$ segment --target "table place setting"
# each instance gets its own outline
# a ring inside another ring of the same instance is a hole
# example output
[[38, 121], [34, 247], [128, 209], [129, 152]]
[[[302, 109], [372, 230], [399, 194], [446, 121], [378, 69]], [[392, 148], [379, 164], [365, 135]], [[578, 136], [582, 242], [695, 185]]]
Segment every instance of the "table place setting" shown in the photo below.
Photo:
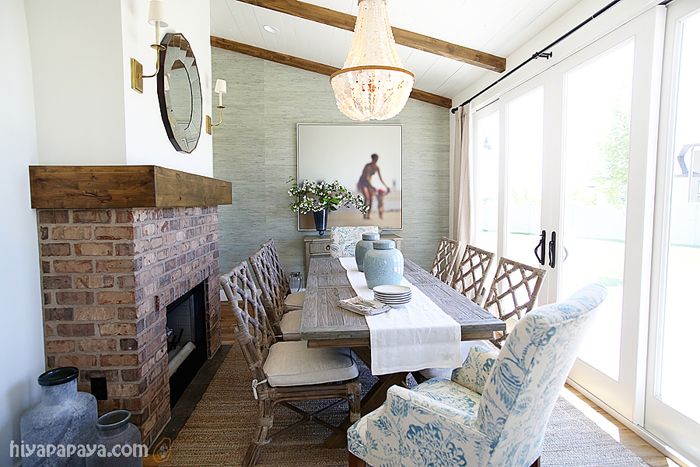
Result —
[[398, 271], [394, 270], [391, 281], [399, 284], [374, 284], [374, 290], [368, 286], [366, 263], [364, 273], [359, 271], [355, 257], [343, 257], [338, 259], [346, 272], [351, 286], [358, 297], [363, 300], [376, 301], [389, 305], [389, 309], [383, 313], [364, 316], [370, 333], [371, 359], [371, 370], [374, 375], [416, 371], [426, 368], [455, 368], [462, 364], [460, 353], [461, 327], [453, 318], [442, 311], [429, 297], [403, 277], [403, 260]]

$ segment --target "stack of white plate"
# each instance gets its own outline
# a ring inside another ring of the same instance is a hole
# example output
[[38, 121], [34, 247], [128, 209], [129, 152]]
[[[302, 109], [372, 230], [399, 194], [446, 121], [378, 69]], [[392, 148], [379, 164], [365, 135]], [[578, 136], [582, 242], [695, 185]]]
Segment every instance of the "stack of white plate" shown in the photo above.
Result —
[[382, 285], [374, 287], [374, 299], [391, 306], [400, 306], [409, 303], [411, 300], [412, 296], [410, 287], [398, 285]]

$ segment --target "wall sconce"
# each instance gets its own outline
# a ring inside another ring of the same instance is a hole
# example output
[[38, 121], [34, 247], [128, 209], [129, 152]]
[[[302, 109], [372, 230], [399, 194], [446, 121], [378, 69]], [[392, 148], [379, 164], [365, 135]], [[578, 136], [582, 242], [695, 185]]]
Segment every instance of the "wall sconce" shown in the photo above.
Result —
[[158, 74], [160, 66], [160, 52], [166, 48], [160, 42], [160, 28], [169, 26], [165, 19], [165, 15], [164, 0], [149, 0], [148, 23], [155, 26], [155, 43], [150, 45], [156, 52], [156, 60], [155, 73], [148, 75], [143, 75], [143, 67], [140, 62], [133, 58], [130, 59], [131, 65], [131, 88], [140, 93], [143, 93], [143, 79], [155, 77]]
[[219, 126], [223, 123], [223, 110], [226, 108], [223, 104], [223, 95], [227, 93], [227, 85], [226, 81], [221, 79], [217, 79], [216, 82], [214, 92], [218, 94], [218, 98], [219, 98], [217, 107], [219, 111], [219, 122], [215, 124], [212, 123], [212, 119], [208, 114], [206, 117], [206, 132], [211, 135], [212, 133], [212, 128]]

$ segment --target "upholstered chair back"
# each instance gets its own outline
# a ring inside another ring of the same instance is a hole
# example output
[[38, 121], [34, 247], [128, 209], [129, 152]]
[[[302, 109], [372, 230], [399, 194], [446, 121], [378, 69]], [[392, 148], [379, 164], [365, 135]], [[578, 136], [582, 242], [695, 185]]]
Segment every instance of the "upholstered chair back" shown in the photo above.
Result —
[[576, 357], [579, 345], [596, 307], [603, 301], [607, 294], [603, 286], [595, 284], [584, 287], [566, 301], [538, 308], [525, 315], [518, 323], [505, 341], [484, 388], [477, 418], [477, 428], [491, 440], [492, 457], [489, 465], [526, 465], [539, 456], [546, 426], [551, 412]]
[[281, 263], [273, 240], [270, 239], [253, 255], [249, 259], [252, 268], [261, 293], [261, 299], [271, 321], [275, 326], [279, 323], [283, 315], [286, 310], [285, 301], [286, 296], [290, 293], [289, 283]]
[[379, 226], [352, 226], [350, 227], [335, 227], [331, 228], [330, 237], [330, 255], [335, 258], [346, 257], [353, 257], [355, 253], [355, 247], [358, 241], [362, 240], [362, 233], [379, 233]]
[[276, 341], [253, 279], [247, 264], [244, 262], [228, 273], [220, 276], [220, 283], [231, 305], [236, 320], [235, 325], [235, 336], [240, 346], [254, 379], [261, 381], [266, 379], [263, 367], [271, 346]]

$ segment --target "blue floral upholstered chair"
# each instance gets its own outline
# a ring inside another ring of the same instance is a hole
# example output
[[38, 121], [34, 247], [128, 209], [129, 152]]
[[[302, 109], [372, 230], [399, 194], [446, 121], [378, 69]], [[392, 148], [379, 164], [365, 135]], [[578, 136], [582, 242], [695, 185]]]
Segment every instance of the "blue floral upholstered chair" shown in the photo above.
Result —
[[355, 247], [358, 241], [362, 240], [362, 233], [379, 233], [379, 226], [354, 226], [350, 227], [332, 227], [330, 235], [330, 255], [335, 258], [346, 257], [353, 257], [355, 254]]
[[606, 298], [607, 292], [602, 285], [589, 285], [580, 290], [566, 301], [541, 307], [525, 315], [505, 341], [499, 353], [485, 346], [472, 347], [462, 367], [454, 370], [451, 380], [434, 378], [411, 389], [395, 386], [389, 389], [385, 403], [350, 427], [347, 434], [350, 465], [399, 466], [501, 466], [525, 467], [538, 464], [545, 430], [552, 410], [576, 356], [577, 350], [594, 310]]

